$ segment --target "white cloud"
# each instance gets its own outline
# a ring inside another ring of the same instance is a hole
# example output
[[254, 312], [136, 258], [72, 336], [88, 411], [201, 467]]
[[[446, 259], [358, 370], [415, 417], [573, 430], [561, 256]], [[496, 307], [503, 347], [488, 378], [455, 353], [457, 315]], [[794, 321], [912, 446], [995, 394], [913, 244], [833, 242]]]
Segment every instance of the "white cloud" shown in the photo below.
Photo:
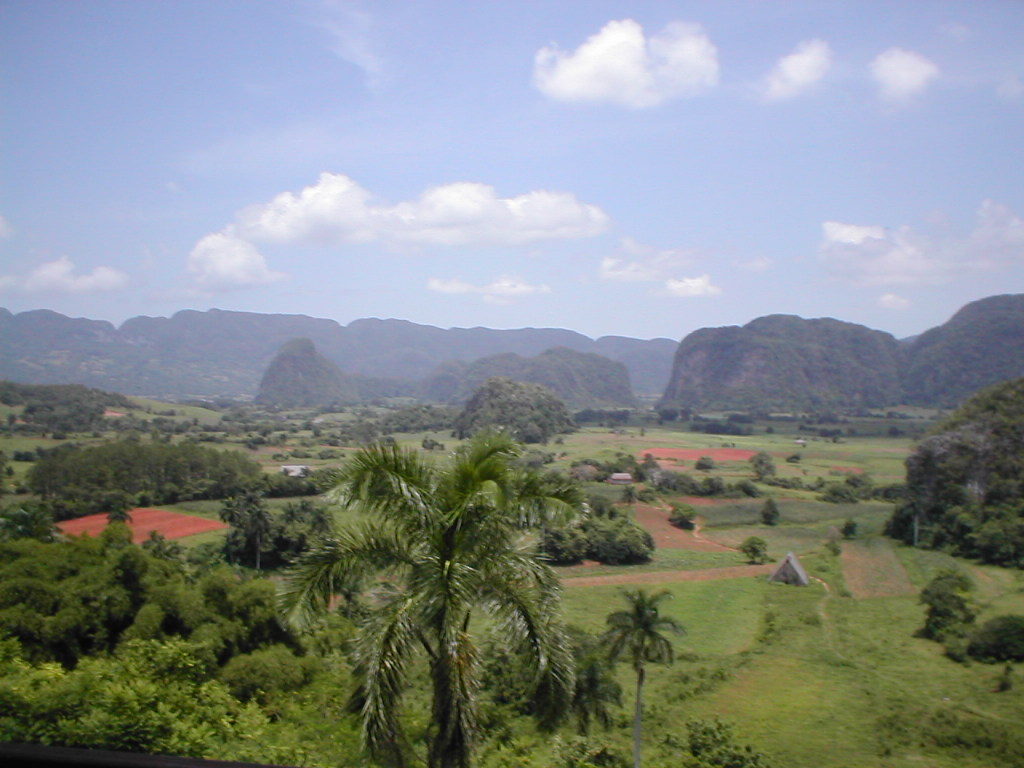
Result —
[[720, 295], [722, 291], [720, 287], [713, 285], [708, 273], [697, 277], [676, 279], [670, 279], [665, 282], [665, 290], [670, 296], [688, 298]]
[[383, 68], [382, 60], [377, 54], [371, 41], [372, 18], [370, 14], [347, 3], [334, 0], [322, 0], [321, 5], [323, 12], [318, 25], [332, 37], [331, 51], [337, 56], [362, 70], [365, 74], [369, 85], [375, 86], [380, 78]]
[[770, 100], [782, 100], [795, 97], [805, 92], [822, 79], [831, 67], [832, 53], [827, 42], [817, 39], [800, 42], [793, 53], [781, 58], [768, 76], [764, 91], [765, 97]]
[[9, 286], [16, 286], [28, 291], [41, 292], [86, 293], [109, 291], [122, 288], [128, 284], [129, 280], [128, 276], [119, 270], [105, 266], [97, 266], [89, 273], [75, 275], [75, 264], [65, 256], [40, 265], [23, 278], [8, 276], [0, 279], [0, 287]]
[[931, 61], [920, 54], [897, 47], [893, 47], [879, 54], [871, 63], [870, 67], [872, 75], [878, 85], [881, 98], [891, 102], [901, 102], [924, 92], [932, 81], [939, 75], [939, 68]]
[[13, 233], [13, 229], [5, 217], [0, 214], [0, 239], [8, 239]]
[[699, 25], [673, 21], [657, 34], [646, 38], [642, 26], [632, 18], [610, 22], [571, 53], [562, 51], [553, 45], [538, 50], [534, 62], [534, 84], [544, 94], [553, 100], [573, 102], [604, 102], [634, 108], [653, 107], [678, 97], [697, 94], [718, 85], [719, 67], [716, 48]]
[[544, 284], [532, 285], [515, 276], [505, 275], [486, 285], [476, 285], [457, 279], [451, 279], [429, 278], [427, 285], [428, 289], [436, 292], [454, 295], [474, 294], [479, 295], [486, 301], [497, 304], [509, 304], [514, 299], [524, 296], [551, 292], [550, 287]]
[[823, 237], [818, 254], [828, 267], [840, 275], [862, 285], [891, 285], [934, 284], [948, 281], [959, 269], [999, 269], [1009, 265], [1024, 265], [1024, 221], [1006, 206], [987, 199], [980, 206], [973, 229], [965, 235], [956, 235], [943, 230], [935, 234], [905, 226], [892, 230], [879, 226], [863, 226], [831, 221], [822, 224]]
[[690, 253], [681, 249], [657, 249], [627, 237], [620, 240], [619, 254], [615, 256], [607, 256], [602, 259], [600, 267], [600, 276], [603, 280], [625, 282], [647, 282], [664, 280], [675, 269], [692, 263], [693, 258]]
[[900, 310], [908, 308], [911, 303], [908, 299], [893, 293], [886, 293], [879, 297], [876, 302], [879, 307], [892, 310]]
[[341, 174], [323, 173], [315, 185], [304, 188], [300, 193], [284, 192], [265, 205], [254, 206], [239, 213], [238, 235], [251, 240], [332, 244], [351, 242], [391, 241], [438, 245], [515, 245], [550, 239], [567, 239], [593, 236], [605, 231], [609, 218], [599, 207], [582, 203], [570, 193], [540, 190], [509, 198], [500, 198], [492, 186], [473, 182], [459, 182], [428, 189], [416, 200], [390, 205], [376, 203], [370, 193], [350, 178]]
[[268, 269], [264, 258], [252, 244], [238, 237], [230, 227], [222, 231], [205, 236], [195, 246], [188, 257], [187, 268], [196, 286], [202, 290], [215, 291], [269, 284], [287, 277], [283, 274]]

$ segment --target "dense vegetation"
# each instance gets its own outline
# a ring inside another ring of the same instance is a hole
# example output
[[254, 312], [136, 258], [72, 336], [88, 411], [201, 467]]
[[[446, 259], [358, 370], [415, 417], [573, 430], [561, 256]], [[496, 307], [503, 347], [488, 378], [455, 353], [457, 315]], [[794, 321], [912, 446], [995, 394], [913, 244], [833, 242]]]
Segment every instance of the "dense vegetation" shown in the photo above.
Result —
[[100, 511], [109, 511], [116, 507], [168, 503], [187, 499], [222, 498], [233, 495], [247, 487], [263, 481], [263, 473], [258, 463], [238, 452], [219, 450], [189, 442], [173, 443], [125, 440], [93, 446], [62, 448], [48, 452], [33, 465], [28, 474], [28, 487], [44, 500], [59, 503], [59, 519]]
[[1018, 379], [991, 388], [973, 397], [937, 428], [931, 436], [921, 441], [907, 463], [907, 500], [894, 514], [889, 524], [889, 533], [905, 542], [925, 547], [945, 550], [997, 564], [1024, 568], [1024, 379]]
[[533, 358], [524, 358], [513, 353], [485, 357], [470, 363], [453, 362], [446, 365], [424, 382], [421, 391], [425, 399], [451, 403], [464, 403], [487, 380], [497, 376], [544, 386], [571, 407], [605, 407], [630, 406], [635, 404], [626, 367], [600, 355], [583, 353], [562, 347], [549, 350]]
[[809, 320], [793, 316], [775, 315], [758, 318], [741, 327], [704, 328], [691, 333], [679, 344], [669, 384], [662, 399], [663, 407], [732, 408], [758, 408], [764, 410], [819, 409], [833, 405], [848, 408], [908, 402], [919, 405], [952, 406], [979, 388], [1024, 374], [1024, 295], [994, 296], [966, 305], [946, 323], [903, 345], [889, 334], [828, 318]]
[[20, 384], [8, 381], [0, 381], [0, 405], [22, 406], [17, 416], [12, 413], [8, 419], [8, 429], [17, 421], [31, 430], [46, 433], [63, 433], [91, 431], [101, 426], [107, 409], [130, 409], [133, 404], [123, 395], [105, 392], [78, 385], [36, 385]]
[[355, 386], [348, 380], [337, 366], [318, 352], [310, 339], [293, 339], [284, 345], [264, 372], [255, 401], [260, 404], [284, 407], [301, 407], [334, 405], [354, 402], [359, 399]]
[[497, 428], [507, 430], [515, 439], [527, 443], [544, 443], [559, 434], [570, 432], [575, 428], [566, 406], [547, 389], [539, 385], [518, 382], [498, 376], [489, 380], [472, 396], [454, 422], [454, 431], [458, 437], [463, 438], [484, 430]]

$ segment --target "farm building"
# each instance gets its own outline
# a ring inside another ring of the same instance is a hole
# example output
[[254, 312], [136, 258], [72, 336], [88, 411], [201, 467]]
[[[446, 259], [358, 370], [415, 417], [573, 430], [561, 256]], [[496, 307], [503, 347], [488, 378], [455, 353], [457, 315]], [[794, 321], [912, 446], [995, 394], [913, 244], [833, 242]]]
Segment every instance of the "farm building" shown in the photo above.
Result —
[[311, 467], [308, 465], [281, 465], [280, 469], [283, 474], [290, 477], [306, 477], [311, 471]]
[[633, 483], [634, 479], [630, 473], [622, 472], [617, 473], [612, 473], [609, 478], [608, 482], [612, 484], [625, 485]]
[[800, 586], [807, 586], [809, 583], [809, 578], [796, 556], [791, 552], [786, 555], [769, 577], [769, 581], [783, 583]]

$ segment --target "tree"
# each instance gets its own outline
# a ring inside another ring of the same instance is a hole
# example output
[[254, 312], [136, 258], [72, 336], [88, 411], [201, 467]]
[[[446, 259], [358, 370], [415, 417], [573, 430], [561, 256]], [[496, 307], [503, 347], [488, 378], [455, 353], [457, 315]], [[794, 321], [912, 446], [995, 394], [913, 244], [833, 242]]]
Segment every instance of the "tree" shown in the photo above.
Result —
[[841, 529], [842, 536], [846, 539], [852, 539], [856, 537], [858, 526], [856, 521], [848, 518], [844, 523]]
[[671, 596], [670, 592], [665, 590], [649, 595], [644, 589], [624, 590], [623, 595], [629, 605], [628, 609], [611, 613], [605, 620], [609, 627], [604, 636], [604, 641], [607, 645], [609, 658], [617, 660], [626, 655], [637, 676], [633, 731], [633, 746], [634, 768], [641, 768], [641, 741], [642, 699], [647, 663], [671, 664], [674, 659], [674, 650], [671, 642], [665, 635], [666, 630], [680, 635], [684, 630], [676, 621], [659, 613], [659, 603]]
[[780, 519], [780, 511], [777, 504], [773, 498], [769, 497], [765, 502], [761, 510], [761, 519], [764, 524], [770, 526], [774, 526], [778, 524]]
[[576, 487], [512, 466], [521, 449], [504, 434], [483, 433], [458, 449], [445, 467], [423, 459], [419, 453], [377, 443], [360, 450], [342, 470], [332, 498], [373, 518], [372, 522], [349, 528], [329, 537], [300, 558], [286, 580], [281, 599], [291, 619], [303, 625], [326, 611], [333, 595], [347, 588], [368, 586], [372, 577], [381, 577], [367, 595], [375, 606], [358, 627], [352, 650], [361, 685], [355, 699], [361, 713], [363, 742], [378, 758], [397, 765], [404, 764], [399, 714], [413, 656], [420, 650], [426, 655], [432, 690], [432, 712], [427, 763], [432, 768], [468, 767], [478, 732], [479, 653], [472, 618], [482, 612], [492, 617], [502, 642], [527, 654], [551, 705], [541, 708], [540, 716], [552, 719], [563, 711], [573, 687], [573, 662], [567, 639], [556, 618], [559, 589], [558, 577], [539, 557], [534, 540], [524, 536], [525, 530], [556, 517], [574, 515], [582, 502]]
[[968, 577], [961, 572], [950, 570], [942, 570], [921, 591], [920, 602], [928, 606], [924, 626], [918, 631], [921, 636], [942, 642], [949, 635], [964, 635], [966, 626], [974, 622], [975, 612], [970, 606], [964, 594], [971, 589], [971, 583]]
[[740, 546], [740, 550], [748, 559], [751, 564], [761, 564], [768, 561], [767, 542], [761, 537], [752, 536], [744, 540]]
[[254, 563], [256, 570], [260, 569], [263, 544], [270, 531], [271, 519], [262, 496], [258, 491], [250, 489], [227, 500], [221, 508], [220, 517], [222, 521], [233, 527], [225, 544], [229, 550], [241, 551], [245, 558]]
[[776, 474], [776, 468], [773, 460], [769, 454], [764, 451], [760, 451], [748, 460], [754, 471], [756, 480], [762, 481]]

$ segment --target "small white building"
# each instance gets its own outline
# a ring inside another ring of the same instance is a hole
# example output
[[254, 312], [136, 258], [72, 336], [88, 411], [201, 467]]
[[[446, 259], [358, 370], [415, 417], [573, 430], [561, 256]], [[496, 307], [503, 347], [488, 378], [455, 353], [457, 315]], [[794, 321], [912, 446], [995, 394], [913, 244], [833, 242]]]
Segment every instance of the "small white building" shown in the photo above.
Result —
[[607, 481], [612, 484], [623, 485], [633, 484], [634, 480], [630, 473], [622, 472], [617, 473], [612, 473]]
[[280, 469], [283, 474], [290, 477], [306, 477], [311, 471], [311, 467], [308, 465], [281, 465]]

